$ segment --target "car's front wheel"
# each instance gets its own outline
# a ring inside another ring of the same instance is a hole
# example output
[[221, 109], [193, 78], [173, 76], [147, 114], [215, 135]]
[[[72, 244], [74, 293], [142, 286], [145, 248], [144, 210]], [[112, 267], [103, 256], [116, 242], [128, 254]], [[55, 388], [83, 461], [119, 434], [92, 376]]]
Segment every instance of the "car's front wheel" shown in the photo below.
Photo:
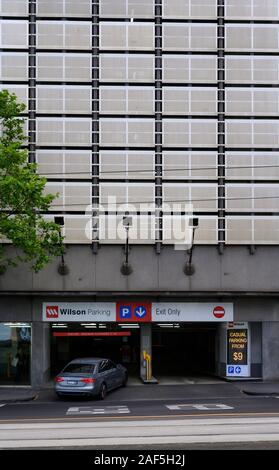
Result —
[[103, 383], [101, 386], [99, 394], [99, 398], [102, 400], [104, 400], [106, 396], [107, 392], [107, 388], [105, 384]]

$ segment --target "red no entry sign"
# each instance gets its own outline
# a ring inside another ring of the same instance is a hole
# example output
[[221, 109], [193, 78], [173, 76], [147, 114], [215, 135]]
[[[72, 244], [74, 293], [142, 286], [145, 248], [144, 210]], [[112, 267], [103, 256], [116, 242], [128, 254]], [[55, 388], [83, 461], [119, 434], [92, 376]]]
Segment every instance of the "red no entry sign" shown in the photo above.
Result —
[[213, 313], [214, 317], [219, 319], [224, 317], [225, 313], [225, 311], [224, 307], [220, 306], [216, 306], [213, 311]]

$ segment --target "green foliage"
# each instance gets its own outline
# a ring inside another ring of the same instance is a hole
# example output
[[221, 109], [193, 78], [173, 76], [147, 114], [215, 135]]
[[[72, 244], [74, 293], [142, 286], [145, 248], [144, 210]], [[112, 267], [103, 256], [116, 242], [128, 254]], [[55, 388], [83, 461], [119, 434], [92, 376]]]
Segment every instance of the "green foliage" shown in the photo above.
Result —
[[0, 246], [0, 265], [2, 272], [9, 264], [14, 266], [21, 262], [31, 263], [31, 267], [36, 273], [40, 270], [50, 261], [52, 257], [61, 255], [64, 250], [62, 240], [59, 233], [60, 228], [57, 224], [45, 220], [43, 214], [47, 213], [52, 202], [57, 196], [52, 194], [44, 195], [46, 179], [36, 174], [37, 165], [28, 163], [28, 151], [22, 148], [26, 141], [24, 130], [24, 119], [22, 115], [26, 105], [18, 103], [16, 95], [10, 93], [4, 89], [0, 94], [0, 210], [0, 239], [12, 243], [18, 253], [13, 256], [7, 254], [9, 244], [3, 242]]

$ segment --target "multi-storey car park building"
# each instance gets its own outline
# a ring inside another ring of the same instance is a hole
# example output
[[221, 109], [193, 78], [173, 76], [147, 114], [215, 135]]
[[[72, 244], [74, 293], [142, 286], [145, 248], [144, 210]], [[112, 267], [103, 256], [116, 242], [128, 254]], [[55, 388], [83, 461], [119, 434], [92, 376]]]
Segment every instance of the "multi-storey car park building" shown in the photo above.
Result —
[[[46, 218], [61, 217], [67, 250], [65, 260], [68, 270], [57, 270], [60, 260], [56, 260], [39, 274], [33, 274], [26, 265], [10, 269], [1, 276], [0, 329], [0, 383], [28, 383], [41, 387], [71, 358], [85, 356], [105, 356], [127, 365], [131, 373], [148, 380], [153, 375], [162, 383], [162, 377], [172, 373], [179, 377], [207, 374], [235, 378], [246, 377], [270, 379], [279, 378], [279, 303], [278, 298], [279, 244], [279, 55], [279, 1], [273, 0], [0, 0], [1, 46], [0, 70], [1, 88], [14, 92], [26, 105], [29, 159], [38, 163], [38, 171], [48, 179], [47, 190], [60, 193]], [[177, 222], [177, 208], [164, 210], [163, 203], [192, 205], [195, 223], [194, 250], [178, 249], [170, 225]], [[106, 229], [108, 222], [116, 219], [121, 224], [127, 208], [133, 224], [129, 229], [129, 250], [125, 250], [125, 226], [121, 233]], [[13, 359], [19, 350], [25, 359], [19, 376]], [[117, 215], [108, 203], [113, 195], [121, 208]], [[147, 203], [152, 208], [143, 210], [139, 203]], [[123, 263], [128, 255], [128, 269]]]

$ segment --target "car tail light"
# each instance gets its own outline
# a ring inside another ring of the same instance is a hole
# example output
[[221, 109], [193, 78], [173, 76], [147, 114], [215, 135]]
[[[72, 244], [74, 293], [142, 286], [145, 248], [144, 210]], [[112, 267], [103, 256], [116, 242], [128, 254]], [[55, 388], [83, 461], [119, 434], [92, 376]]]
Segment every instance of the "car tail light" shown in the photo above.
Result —
[[83, 378], [82, 377], [81, 382], [86, 383], [92, 383], [96, 382], [96, 379], [90, 378]]
[[55, 380], [56, 383], [59, 383], [64, 381], [64, 377], [56, 377]]

